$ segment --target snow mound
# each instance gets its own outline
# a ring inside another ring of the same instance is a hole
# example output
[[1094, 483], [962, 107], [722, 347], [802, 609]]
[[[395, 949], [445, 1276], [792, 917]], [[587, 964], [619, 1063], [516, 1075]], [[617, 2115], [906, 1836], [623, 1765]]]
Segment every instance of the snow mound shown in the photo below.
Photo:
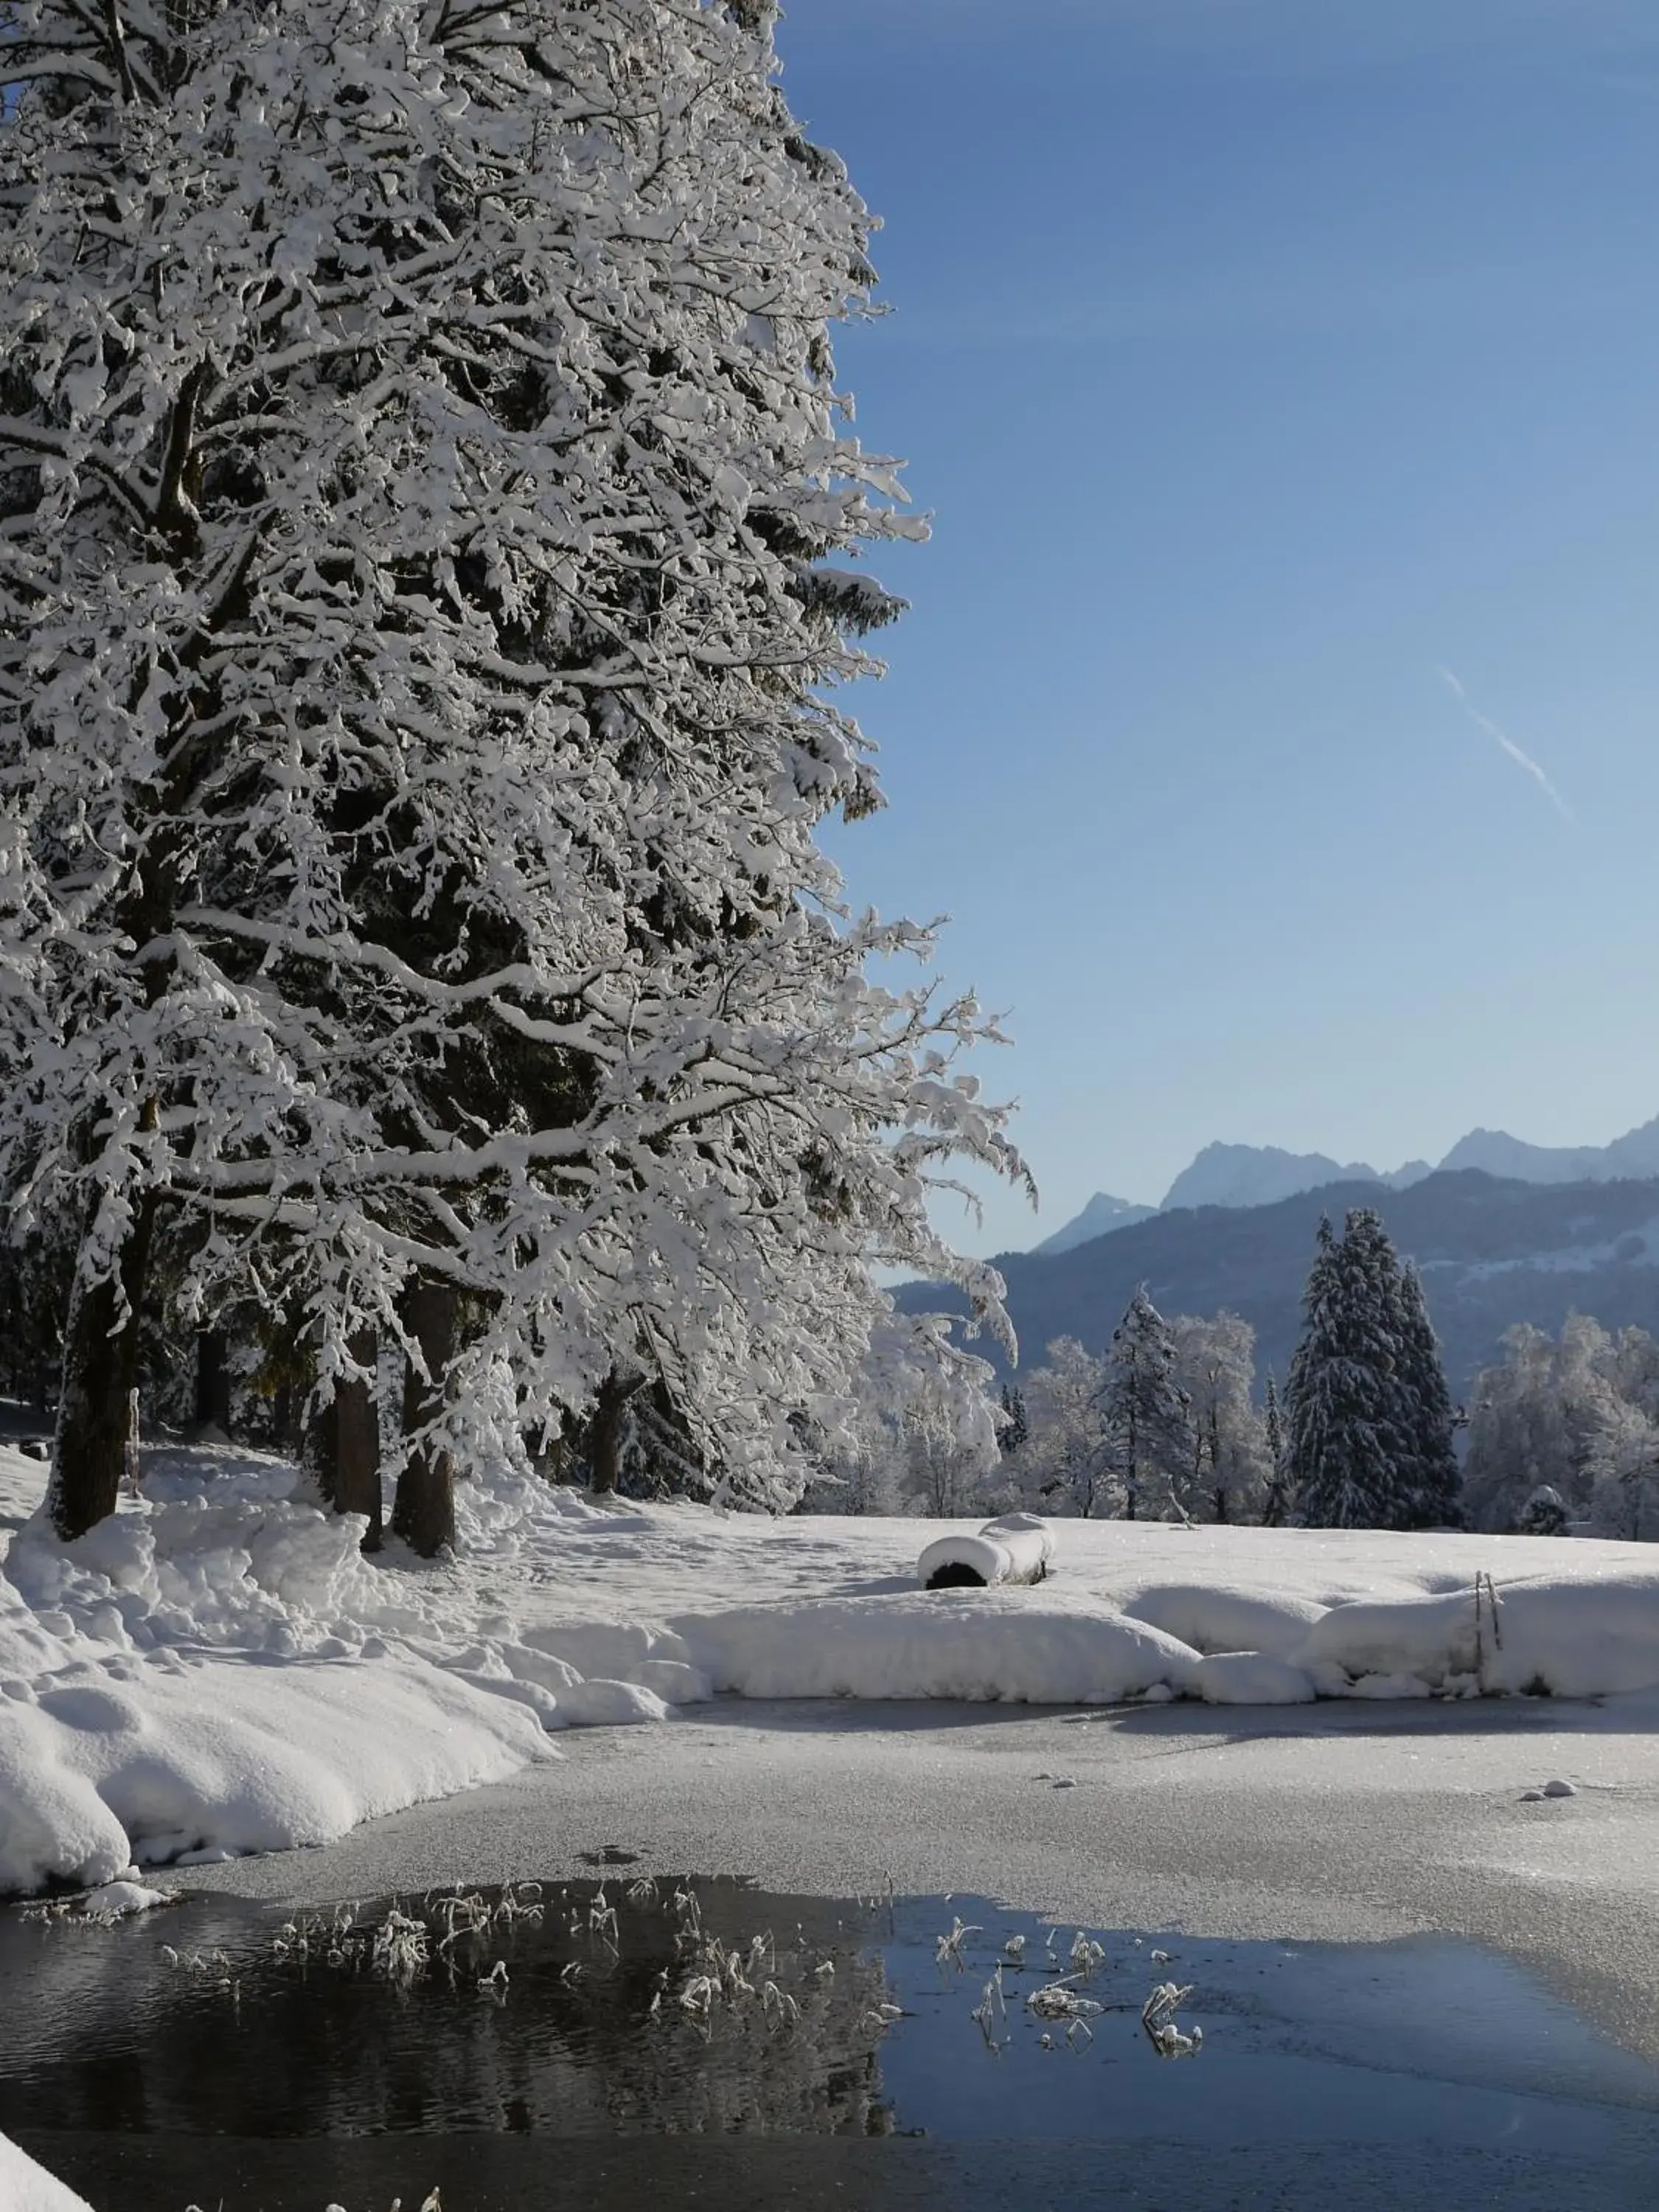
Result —
[[[38, 1615], [64, 1614], [79, 1627], [121, 1649], [143, 1651], [179, 1644], [295, 1655], [346, 1656], [371, 1629], [416, 1630], [427, 1624], [422, 1607], [361, 1554], [363, 1518], [325, 1511], [297, 1468], [268, 1457], [212, 1447], [191, 1455], [167, 1453], [146, 1466], [143, 1492], [72, 1544], [63, 1545], [39, 1513], [16, 1534], [6, 1559], [5, 1576]], [[328, 1653], [331, 1639], [345, 1649]]]
[[993, 1589], [947, 1589], [735, 1608], [718, 1614], [678, 1616], [672, 1624], [715, 1688], [752, 1697], [841, 1697], [1101, 1705], [1138, 1696], [1157, 1683], [1186, 1690], [1199, 1655], [1158, 1629], [1103, 1609], [1034, 1602], [1025, 1593]]
[[95, 1886], [124, 1878], [130, 1866], [328, 1842], [368, 1818], [507, 1776], [532, 1760], [555, 1755], [535, 1715], [408, 1652], [341, 1662], [283, 1663], [267, 1654], [156, 1650], [138, 1660], [70, 1634], [58, 1644], [56, 1666], [24, 1674], [14, 1663], [30, 1627], [15, 1592], [0, 1584], [0, 1890], [33, 1890], [52, 1879]]
[[1491, 1693], [1528, 1692], [1582, 1698], [1628, 1692], [1659, 1685], [1659, 1565], [1617, 1573], [1546, 1574], [1499, 1586], [1496, 1625], [1488, 1602], [1478, 1618], [1474, 1590], [1334, 1606], [1310, 1626], [1299, 1648], [1286, 1656], [1311, 1674], [1323, 1692], [1370, 1697], [1456, 1694], [1473, 1686]]
[[1272, 1705], [1312, 1702], [1316, 1696], [1315, 1686], [1304, 1672], [1273, 1655], [1257, 1651], [1231, 1651], [1211, 1654], [1200, 1659], [1193, 1672], [1191, 1686], [1195, 1694], [1212, 1705]]
[[7, 2212], [92, 2212], [87, 2203], [0, 2133], [0, 2205]]
[[132, 1879], [119, 1878], [88, 1893], [78, 1901], [77, 1917], [104, 1924], [175, 1902], [176, 1893], [156, 1890]]
[[[458, 1567], [365, 1560], [358, 1549], [363, 1522], [323, 1511], [298, 1469], [269, 1456], [220, 1447], [149, 1454], [142, 1492], [75, 1544], [61, 1545], [37, 1510], [12, 1540], [0, 1577], [0, 1894], [59, 1881], [107, 1886], [140, 1865], [187, 1863], [331, 1841], [367, 1819], [510, 1775], [531, 1761], [559, 1756], [546, 1739], [551, 1729], [666, 1719], [673, 1705], [708, 1695], [708, 1681], [670, 1631], [601, 1629], [577, 1636], [584, 1665], [522, 1640], [516, 1611], [488, 1607]], [[528, 1526], [611, 1525], [616, 1517], [507, 1474], [471, 1486], [472, 1521], [509, 1557]], [[7, 1453], [7, 1493], [38, 1498], [44, 1471]]]
[[1139, 1592], [1123, 1609], [1132, 1617], [1150, 1623], [1204, 1653], [1266, 1653], [1285, 1658], [1302, 1647], [1310, 1628], [1328, 1609], [1316, 1600], [1295, 1593], [1249, 1594], [1215, 1584], [1158, 1585]]

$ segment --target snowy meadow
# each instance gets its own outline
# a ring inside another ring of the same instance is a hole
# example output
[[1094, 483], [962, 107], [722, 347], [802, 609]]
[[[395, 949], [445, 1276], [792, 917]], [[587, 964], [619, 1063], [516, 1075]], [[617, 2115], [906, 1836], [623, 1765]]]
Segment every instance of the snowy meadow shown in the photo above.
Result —
[[1184, 1700], [1255, 1705], [1338, 1698], [1612, 1698], [1659, 1686], [1659, 1565], [1650, 1547], [1575, 1540], [1069, 1522], [1054, 1525], [1052, 1571], [1036, 1584], [924, 1590], [915, 1568], [941, 1526], [921, 1518], [743, 1516], [693, 1504], [597, 1500], [498, 1468], [460, 1485], [461, 1547], [439, 1565], [393, 1550], [364, 1559], [351, 1517], [325, 1513], [291, 1462], [226, 1448], [173, 1448], [149, 1454], [142, 1488], [90, 1536], [64, 1547], [40, 1523], [41, 1465], [14, 1450], [0, 1452], [10, 1537], [0, 1583], [0, 1883], [15, 1892], [64, 1882], [95, 1889], [143, 1868], [326, 1842], [368, 1819], [558, 1757], [561, 1730], [593, 1724], [671, 1725], [677, 1710], [713, 1697], [962, 1699], [1087, 1707]]

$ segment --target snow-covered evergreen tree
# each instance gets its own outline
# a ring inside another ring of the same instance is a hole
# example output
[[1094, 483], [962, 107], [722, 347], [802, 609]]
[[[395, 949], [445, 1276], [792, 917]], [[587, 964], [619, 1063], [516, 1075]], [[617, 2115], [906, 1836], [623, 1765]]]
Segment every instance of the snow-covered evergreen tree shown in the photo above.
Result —
[[1570, 1533], [1565, 1504], [1559, 1492], [1548, 1485], [1539, 1485], [1528, 1498], [1516, 1525], [1517, 1534], [1560, 1537]]
[[1407, 1455], [1400, 1481], [1401, 1502], [1395, 1525], [1404, 1528], [1429, 1528], [1462, 1525], [1462, 1476], [1454, 1444], [1454, 1411], [1418, 1270], [1408, 1263], [1396, 1271], [1396, 1385], [1401, 1401], [1399, 1419], [1407, 1441]]
[[1193, 1461], [1194, 1431], [1189, 1400], [1178, 1378], [1176, 1348], [1171, 1330], [1142, 1285], [1136, 1291], [1112, 1336], [1099, 1393], [1106, 1439], [1105, 1462], [1121, 1488], [1124, 1518], [1163, 1518], [1171, 1509]]
[[[506, 1357], [529, 1425], [555, 1431], [648, 1386], [735, 1497], [787, 1502], [799, 1408], [837, 1420], [873, 1318], [872, 1260], [957, 1281], [994, 1317], [1000, 1285], [944, 1249], [922, 1209], [935, 1164], [957, 1152], [1016, 1172], [1000, 1117], [950, 1063], [986, 1026], [975, 1005], [876, 988], [866, 961], [928, 946], [925, 931], [844, 917], [816, 825], [878, 803], [866, 745], [827, 691], [867, 665], [853, 640], [895, 606], [847, 557], [904, 532], [890, 469], [841, 427], [826, 328], [866, 305], [867, 217], [837, 161], [804, 141], [774, 82], [769, 9], [753, 0], [510, 0], [485, 10], [447, 0], [205, 0], [187, 8], [23, 0], [5, 64], [19, 98], [0, 136], [0, 1188], [25, 1224], [70, 1211], [84, 1223], [66, 1342], [52, 1513], [66, 1535], [110, 1510], [157, 1227], [179, 1250], [179, 1312], [192, 1322], [239, 1297], [295, 1310], [325, 1398], [373, 1331], [410, 1348], [411, 1455], [441, 1487], [447, 1404]], [[470, 1330], [430, 1302], [470, 1297]]]
[[1384, 1528], [1395, 1525], [1398, 1504], [1397, 1476], [1404, 1444], [1395, 1419], [1395, 1349], [1389, 1332], [1388, 1286], [1377, 1278], [1376, 1245], [1367, 1232], [1352, 1236], [1356, 1216], [1348, 1216], [1348, 1233], [1338, 1240], [1328, 1218], [1320, 1221], [1315, 1259], [1304, 1294], [1304, 1333], [1291, 1362], [1286, 1394], [1289, 1435], [1285, 1464], [1299, 1518], [1310, 1527]]
[[1262, 1437], [1266, 1475], [1261, 1517], [1262, 1526], [1280, 1527], [1289, 1519], [1293, 1493], [1285, 1467], [1285, 1447], [1276, 1377], [1270, 1368], [1266, 1380], [1262, 1419]]
[[1030, 1432], [1029, 1417], [1024, 1395], [1018, 1386], [1005, 1382], [1000, 1395], [1000, 1404], [1003, 1419], [999, 1430], [1000, 1445], [1004, 1456], [1010, 1457], [1018, 1453], [1028, 1442]]
[[1304, 1334], [1292, 1363], [1286, 1400], [1291, 1425], [1287, 1462], [1301, 1516], [1311, 1525], [1411, 1528], [1457, 1522], [1460, 1475], [1452, 1442], [1453, 1414], [1434, 1335], [1415, 1269], [1402, 1267], [1379, 1216], [1369, 1207], [1349, 1212], [1340, 1241], [1323, 1221], [1304, 1298]]

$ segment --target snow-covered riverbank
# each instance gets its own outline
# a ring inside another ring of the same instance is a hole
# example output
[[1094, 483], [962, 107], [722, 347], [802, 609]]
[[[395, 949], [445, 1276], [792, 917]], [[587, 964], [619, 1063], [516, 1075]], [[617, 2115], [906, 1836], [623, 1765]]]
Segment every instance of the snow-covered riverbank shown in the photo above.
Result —
[[462, 1559], [434, 1568], [392, 1553], [371, 1565], [356, 1553], [352, 1528], [310, 1507], [293, 1468], [230, 1449], [151, 1453], [141, 1496], [67, 1552], [27, 1522], [45, 1483], [41, 1464], [0, 1447], [0, 1515], [16, 1529], [0, 1583], [0, 1888], [112, 1880], [133, 1863], [193, 1862], [332, 1839], [373, 1816], [502, 1778], [559, 1753], [551, 1735], [570, 1725], [663, 1720], [719, 1691], [759, 1698], [960, 1698], [1083, 1706], [1196, 1698], [1217, 1705], [1468, 1696], [1486, 1691], [1613, 1697], [1659, 1684], [1659, 1555], [1647, 1547], [1562, 1540], [1059, 1522], [1054, 1574], [1035, 1588], [921, 1592], [914, 1565], [937, 1522], [756, 1517], [683, 1504], [598, 1504], [498, 1471], [462, 1486]]

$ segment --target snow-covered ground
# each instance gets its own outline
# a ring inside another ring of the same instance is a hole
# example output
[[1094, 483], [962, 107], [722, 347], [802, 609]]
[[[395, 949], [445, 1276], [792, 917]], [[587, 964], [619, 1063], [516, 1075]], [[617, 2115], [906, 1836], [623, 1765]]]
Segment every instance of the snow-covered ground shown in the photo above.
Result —
[[1193, 1698], [1214, 1705], [1294, 1704], [1322, 1698], [1469, 1698], [1484, 1690], [1614, 1697], [1659, 1685], [1659, 1551], [1586, 1541], [1056, 1522], [1054, 1571], [1037, 1586], [923, 1592], [915, 1582], [918, 1554], [942, 1533], [936, 1521], [737, 1516], [688, 1504], [601, 1504], [497, 1471], [462, 1486], [460, 1560], [428, 1567], [392, 1550], [372, 1565], [356, 1552], [356, 1528], [315, 1510], [291, 1465], [232, 1449], [151, 1451], [140, 1497], [68, 1551], [27, 1522], [45, 1486], [42, 1464], [0, 1445], [0, 1526], [15, 1528], [0, 1580], [0, 1889], [113, 1881], [131, 1868], [326, 1842], [374, 1815], [471, 1787], [560, 1754], [551, 1735], [569, 1725], [655, 1721], [723, 1691], [753, 1698], [948, 1698], [1089, 1706]]
[[91, 2212], [84, 2200], [45, 2170], [4, 2136], [0, 2134], [0, 2205], [7, 2212]]

